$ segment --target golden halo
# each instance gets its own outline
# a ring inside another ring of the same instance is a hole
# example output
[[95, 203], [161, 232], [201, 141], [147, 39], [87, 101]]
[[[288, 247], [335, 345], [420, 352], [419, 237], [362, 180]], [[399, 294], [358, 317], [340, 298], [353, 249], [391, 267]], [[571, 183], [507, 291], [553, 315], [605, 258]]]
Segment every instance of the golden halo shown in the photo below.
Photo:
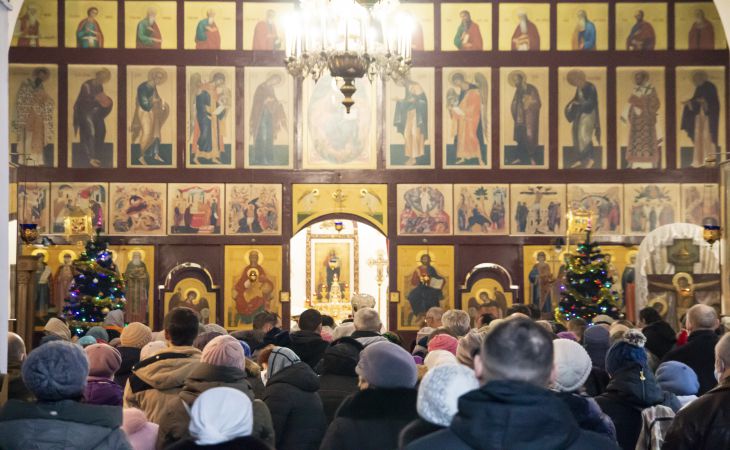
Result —
[[514, 70], [508, 74], [508, 82], [510, 86], [514, 87], [516, 86], [515, 79], [518, 75], [522, 77], [523, 81], [527, 81], [527, 77], [526, 75], [523, 71], [519, 70]]
[[258, 265], [260, 266], [264, 262], [264, 258], [265, 259], [263, 254], [260, 250], [256, 249], [252, 249], [248, 251], [244, 254], [245, 260], [249, 262], [246, 264], [250, 264], [250, 255], [253, 251], [254, 252], [258, 253], [259, 257]]
[[545, 254], [546, 261], [546, 263], [548, 258], [547, 257], [548, 251], [543, 249], [540, 249], [533, 252], [532, 258], [534, 262], [538, 262], [538, 254], [541, 253]]
[[481, 290], [477, 291], [476, 296], [477, 300], [480, 301], [480, 297], [482, 293], [485, 293], [490, 302], [491, 301], [494, 300], [491, 296], [489, 290], [490, 289], [479, 289]]
[[185, 291], [184, 296], [184, 300], [187, 300], [188, 297], [191, 292], [195, 293], [196, 295], [195, 300], [199, 300], [201, 298], [200, 291], [196, 288], [189, 288]]
[[48, 250], [44, 248], [38, 248], [40, 249], [35, 249], [31, 252], [31, 256], [36, 256], [40, 254], [43, 255], [43, 260], [46, 264], [48, 262], [49, 258]]
[[626, 264], [631, 264], [631, 258], [633, 257], [637, 257], [638, 255], [638, 250], [631, 250], [626, 253], [625, 260]]
[[691, 286], [695, 283], [694, 282], [693, 278], [689, 273], [683, 272], [679, 272], [674, 275], [672, 279], [672, 283], [675, 287], [679, 288], [678, 283], [680, 279], [685, 279], [688, 281], [688, 285]]
[[66, 255], [70, 255], [72, 260], [72, 261], [77, 259], [77, 257], [76, 253], [72, 250], [63, 250], [58, 254], [58, 259], [59, 263], [64, 264], [64, 258]]
[[649, 300], [647, 306], [651, 307], [657, 310], [661, 317], [665, 317], [668, 311], [669, 307], [666, 297], [666, 294], [662, 294], [661, 296], [655, 297]]
[[427, 255], [430, 257], [431, 261], [433, 264], [436, 260], [433, 255], [432, 253], [431, 253], [427, 250], [423, 250], [419, 252], [418, 252], [416, 256], [416, 261], [420, 264], [422, 256]]
[[132, 261], [134, 252], [135, 253], [139, 253], [140, 255], [140, 259], [143, 263], [144, 262], [146, 257], [146, 253], [143, 249], [136, 247], [128, 251], [128, 261]]
[[167, 80], [168, 76], [167, 72], [163, 69], [158, 67], [155, 67], [148, 72], [148, 79], [153, 77], [152, 76], [156, 74], [161, 74], [162, 78], [159, 84], [164, 84]]

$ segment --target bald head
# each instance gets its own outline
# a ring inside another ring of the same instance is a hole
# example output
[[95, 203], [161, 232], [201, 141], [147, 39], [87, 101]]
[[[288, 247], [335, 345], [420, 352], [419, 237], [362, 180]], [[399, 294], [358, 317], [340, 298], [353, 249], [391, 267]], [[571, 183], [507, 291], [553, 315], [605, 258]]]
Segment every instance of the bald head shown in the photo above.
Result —
[[26, 354], [26, 348], [24, 342], [20, 336], [12, 332], [8, 332], [8, 363], [19, 363], [25, 360]]
[[718, 342], [715, 347], [715, 370], [719, 376], [718, 377], [718, 382], [722, 383], [726, 378], [730, 377], [730, 333], [726, 333]]
[[706, 330], [715, 330], [719, 325], [719, 321], [717, 313], [711, 306], [700, 304], [692, 306], [687, 312], [686, 319], [686, 328], [691, 333], [695, 331]]

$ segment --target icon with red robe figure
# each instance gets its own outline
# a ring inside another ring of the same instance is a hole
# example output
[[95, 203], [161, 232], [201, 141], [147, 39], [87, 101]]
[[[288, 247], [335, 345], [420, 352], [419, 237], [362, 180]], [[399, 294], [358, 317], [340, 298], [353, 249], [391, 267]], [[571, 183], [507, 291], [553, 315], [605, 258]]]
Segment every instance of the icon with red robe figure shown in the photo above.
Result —
[[695, 9], [694, 14], [695, 20], [688, 34], [688, 48], [690, 49], [714, 50], [715, 46], [715, 41], [714, 28], [712, 23], [706, 19], [705, 12], [701, 9]]
[[252, 50], [281, 50], [281, 40], [276, 25], [276, 11], [269, 9], [266, 13], [266, 19], [258, 22], [255, 27], [252, 46]]
[[87, 17], [80, 22], [76, 30], [77, 48], [104, 48], [104, 37], [100, 25], [96, 19], [99, 13], [99, 9], [96, 7], [90, 7], [87, 11]]
[[221, 37], [218, 27], [215, 22], [215, 10], [209, 9], [207, 12], [207, 17], [199, 21], [196, 27], [195, 41], [196, 43], [196, 49], [220, 50], [221, 44]]
[[511, 49], [514, 51], [540, 51], [540, 39], [539, 32], [535, 24], [528, 19], [526, 11], [522, 10], [517, 13], [517, 15], [519, 22], [512, 36], [511, 43]]
[[626, 49], [631, 51], [654, 50], [656, 42], [656, 37], [654, 29], [652, 25], [644, 20], [644, 12], [639, 9], [635, 15], [636, 22], [633, 26], [626, 41]]
[[470, 12], [467, 10], [460, 11], [461, 22], [454, 38], [454, 44], [457, 49], [464, 51], [479, 51], [483, 50], [483, 41], [479, 27], [476, 23], [472, 21]]
[[16, 47], [39, 47], [40, 33], [40, 22], [38, 16], [39, 11], [36, 4], [30, 3], [27, 7], [24, 15], [19, 17], [15, 35], [17, 39]]
[[150, 7], [147, 11], [147, 15], [138, 23], [136, 31], [136, 48], [141, 49], [161, 49], [162, 41], [162, 36], [158, 25], [156, 21], [157, 11], [155, 7]]
[[237, 327], [239, 323], [250, 324], [256, 314], [270, 309], [270, 303], [273, 298], [274, 286], [273, 280], [271, 280], [264, 269], [259, 263], [261, 256], [258, 251], [253, 250], [248, 253], [247, 258], [249, 263], [244, 269], [241, 276], [236, 282], [232, 294], [236, 304], [236, 317], [233, 325]]

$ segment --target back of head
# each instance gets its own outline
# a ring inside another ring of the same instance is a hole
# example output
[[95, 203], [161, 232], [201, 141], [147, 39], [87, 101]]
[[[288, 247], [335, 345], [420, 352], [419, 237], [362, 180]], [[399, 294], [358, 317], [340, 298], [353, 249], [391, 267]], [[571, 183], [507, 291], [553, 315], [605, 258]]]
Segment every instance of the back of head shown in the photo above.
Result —
[[57, 401], [69, 399], [80, 399], [84, 391], [89, 368], [87, 357], [81, 347], [62, 340], [49, 342], [39, 347], [30, 353], [22, 367], [22, 378], [27, 388], [41, 401]]
[[202, 446], [210, 446], [227, 442], [240, 437], [250, 436], [253, 429], [253, 412], [251, 399], [241, 391], [228, 387], [215, 387], [204, 392], [195, 400], [190, 412], [190, 418], [189, 431], [196, 444]]
[[224, 335], [228, 334], [227, 330], [223, 327], [222, 326], [215, 323], [212, 323], [204, 325], [205, 332], [216, 332], [222, 335]]
[[314, 332], [319, 330], [322, 325], [322, 316], [320, 312], [315, 309], [308, 309], [301, 313], [298, 323], [300, 330]]
[[356, 370], [361, 379], [365, 380], [371, 388], [414, 388], [417, 381], [417, 369], [413, 357], [401, 347], [386, 341], [380, 341], [369, 345], [360, 353], [360, 358]]
[[357, 331], [366, 331], [378, 333], [382, 326], [379, 314], [373, 308], [365, 307], [360, 309], [355, 313], [354, 320], [354, 326]]
[[87, 346], [84, 350], [89, 362], [89, 376], [111, 378], [120, 369], [122, 358], [118, 350], [106, 344], [99, 343]]
[[198, 335], [193, 342], [193, 346], [199, 350], [203, 351], [207, 344], [217, 337], [224, 335], [220, 333], [215, 331], [211, 331], [207, 332], [204, 332]]
[[150, 328], [145, 324], [138, 322], [132, 322], [124, 328], [121, 334], [121, 345], [124, 347], [132, 347], [141, 349], [143, 347], [152, 340], [152, 333]]
[[459, 310], [448, 310], [443, 314], [442, 319], [443, 327], [447, 329], [449, 333], [456, 337], [460, 337], [466, 335], [470, 329], [470, 317], [465, 311]]
[[554, 378], [552, 387], [557, 391], [562, 392], [574, 392], [579, 390], [585, 383], [591, 372], [592, 366], [591, 359], [587, 352], [581, 345], [574, 341], [562, 338], [553, 340], [554, 358]]
[[526, 305], [522, 304], [515, 304], [510, 307], [506, 310], [505, 318], [510, 316], [516, 313], [520, 313], [525, 315], [525, 316], [529, 318], [532, 317], [530, 308]]
[[716, 365], [721, 364], [721, 369], [725, 370], [730, 367], [730, 333], [727, 333], [722, 336], [718, 342], [715, 347], [715, 351]]
[[456, 357], [459, 363], [471, 368], [473, 368], [474, 364], [473, 357], [480, 351], [484, 338], [485, 334], [476, 330], [472, 330], [464, 336], [459, 339], [457, 348]]
[[17, 334], [12, 332], [8, 332], [8, 363], [11, 364], [16, 363], [20, 363], [25, 360], [26, 356], [26, 348], [24, 342], [21, 337]]
[[552, 337], [545, 329], [528, 319], [520, 318], [504, 321], [489, 331], [485, 338], [480, 355], [481, 363], [481, 381], [485, 383], [498, 380], [509, 380], [525, 382], [542, 387], [547, 386], [553, 367], [553, 352]]
[[640, 310], [639, 315], [640, 320], [642, 321], [647, 325], [657, 322], [661, 321], [661, 317], [658, 311], [653, 307], [649, 306]]
[[245, 354], [243, 348], [237, 339], [229, 335], [219, 335], [211, 340], [202, 350], [201, 362], [215, 366], [232, 367], [244, 370], [245, 366]]
[[698, 304], [691, 307], [687, 312], [686, 320], [687, 330], [691, 333], [695, 331], [708, 330], [714, 330], [719, 327], [719, 319], [716, 310], [710, 306], [702, 304]]
[[440, 307], [430, 307], [426, 312], [426, 317], [431, 319], [435, 321], [436, 323], [441, 322], [444, 313], [444, 309]]
[[648, 357], [644, 348], [647, 339], [639, 329], [631, 329], [623, 333], [622, 338], [614, 343], [609, 350], [606, 356], [606, 370], [609, 375], [612, 376], [619, 371], [631, 368], [637, 368], [643, 370], [648, 369]]
[[604, 368], [605, 366], [605, 356], [610, 346], [609, 339], [609, 331], [604, 327], [599, 325], [595, 325], [590, 327], [584, 332], [583, 345], [591, 358], [593, 366]]
[[458, 364], [442, 365], [429, 370], [422, 380], [418, 391], [417, 410], [420, 417], [430, 423], [445, 427], [449, 426], [458, 409], [458, 399], [465, 393], [478, 388], [479, 384], [473, 370]]
[[363, 293], [355, 293], [351, 295], [351, 302], [353, 313], [355, 313], [363, 308], [374, 308], [376, 303], [375, 298], [371, 295]]
[[321, 370], [321, 374], [328, 374], [355, 377], [357, 377], [356, 368], [360, 357], [360, 353], [364, 347], [358, 340], [346, 337], [334, 342], [325, 350], [322, 361]]
[[453, 365], [458, 364], [458, 361], [453, 353], [445, 350], [433, 350], [428, 353], [424, 359], [423, 363], [429, 370], [443, 365]]
[[333, 331], [336, 327], [336, 324], [333, 317], [332, 317], [328, 315], [322, 315], [322, 326], [325, 327], [329, 327], [333, 329]]
[[86, 336], [90, 336], [94, 338], [98, 341], [100, 340], [105, 342], [109, 342], [109, 336], [107, 330], [100, 326], [95, 326], [86, 331]]
[[258, 358], [259, 365], [263, 367], [265, 364], [266, 368], [265, 377], [266, 381], [276, 374], [293, 365], [301, 362], [300, 358], [291, 349], [271, 345], [266, 347], [259, 353]]
[[256, 314], [253, 319], [253, 330], [263, 330], [267, 324], [273, 327], [275, 326], [277, 321], [277, 317], [271, 313], [263, 311]]
[[567, 322], [567, 327], [568, 331], [572, 332], [579, 340], [581, 340], [584, 332], [587, 327], [587, 323], [584, 319], [580, 318], [576, 318]]
[[191, 346], [198, 334], [199, 318], [195, 311], [189, 308], [183, 307], [178, 307], [171, 310], [164, 318], [164, 329], [167, 337], [173, 346]]

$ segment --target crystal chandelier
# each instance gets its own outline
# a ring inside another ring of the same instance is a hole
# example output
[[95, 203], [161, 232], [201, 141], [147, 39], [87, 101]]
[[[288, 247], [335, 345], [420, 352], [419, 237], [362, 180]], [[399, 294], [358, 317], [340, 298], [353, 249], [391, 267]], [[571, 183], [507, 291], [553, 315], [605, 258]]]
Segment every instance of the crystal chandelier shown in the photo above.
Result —
[[382, 0], [375, 2], [348, 0], [300, 0], [297, 10], [284, 19], [286, 37], [285, 62], [288, 70], [294, 77], [303, 78], [311, 76], [316, 82], [327, 68], [333, 78], [342, 78], [341, 90], [345, 98], [342, 102], [348, 113], [354, 103], [353, 95], [356, 91], [354, 80], [366, 76], [372, 82], [376, 77], [389, 78], [397, 81], [405, 77], [411, 65], [411, 40], [413, 21], [409, 15], [399, 10], [399, 0]]

